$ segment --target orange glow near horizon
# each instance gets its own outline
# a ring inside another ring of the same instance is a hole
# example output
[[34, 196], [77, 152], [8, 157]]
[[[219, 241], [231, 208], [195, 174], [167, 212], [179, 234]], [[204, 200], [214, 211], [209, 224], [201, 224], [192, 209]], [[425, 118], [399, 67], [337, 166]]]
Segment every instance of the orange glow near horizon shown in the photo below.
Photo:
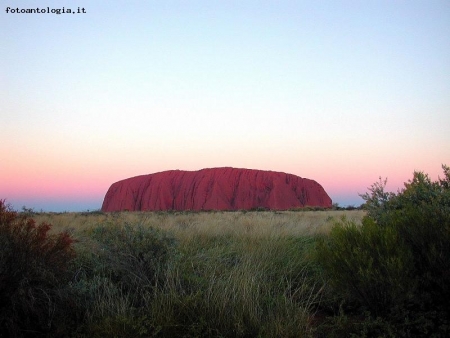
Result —
[[358, 196], [380, 177], [388, 177], [387, 189], [395, 191], [411, 178], [414, 170], [421, 170], [437, 180], [442, 163], [450, 164], [450, 72], [448, 34], [450, 30], [449, 5], [446, 1], [424, 2], [379, 1], [361, 2], [356, 7], [337, 0], [326, 6], [316, 1], [268, 1], [235, 6], [226, 1], [203, 0], [180, 6], [181, 2], [143, 1], [127, 6], [106, 6], [100, 1], [90, 1], [88, 14], [63, 19], [59, 16], [22, 15], [4, 14], [0, 23], [2, 42], [0, 97], [0, 198], [14, 199], [14, 205], [63, 210], [98, 207], [111, 184], [125, 178], [173, 169], [194, 170], [224, 166], [285, 172], [318, 181], [338, 204], [358, 204], [362, 200]]

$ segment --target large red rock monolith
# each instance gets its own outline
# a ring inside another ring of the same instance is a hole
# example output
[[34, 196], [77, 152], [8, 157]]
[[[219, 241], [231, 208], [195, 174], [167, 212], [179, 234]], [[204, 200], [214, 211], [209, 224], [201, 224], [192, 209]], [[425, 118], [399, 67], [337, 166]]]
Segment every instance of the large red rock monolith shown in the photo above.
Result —
[[224, 167], [220, 168], [203, 169], [198, 171], [188, 171], [174, 170], [133, 177], [113, 183], [106, 194], [101, 210], [105, 212], [120, 211], [155, 211], [174, 210], [178, 211], [189, 210], [197, 211], [206, 210], [247, 210], [261, 208], [273, 210], [285, 210], [307, 206], [328, 208], [332, 206], [332, 201], [321, 185], [315, 181], [290, 174], [279, 172]]

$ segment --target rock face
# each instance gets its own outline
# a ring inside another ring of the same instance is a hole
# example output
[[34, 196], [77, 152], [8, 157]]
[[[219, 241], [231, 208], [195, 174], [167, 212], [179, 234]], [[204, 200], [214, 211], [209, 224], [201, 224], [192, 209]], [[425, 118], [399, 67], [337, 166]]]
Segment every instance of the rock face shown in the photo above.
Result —
[[105, 212], [118, 211], [136, 211], [191, 210], [195, 211], [206, 210], [246, 210], [260, 208], [275, 210], [283, 210], [308, 206], [328, 208], [332, 206], [332, 201], [320, 184], [313, 180], [303, 178], [290, 174], [278, 172], [231, 168], [220, 168], [204, 169], [197, 171], [186, 171], [174, 170], [133, 177], [112, 184], [106, 194], [101, 210]]

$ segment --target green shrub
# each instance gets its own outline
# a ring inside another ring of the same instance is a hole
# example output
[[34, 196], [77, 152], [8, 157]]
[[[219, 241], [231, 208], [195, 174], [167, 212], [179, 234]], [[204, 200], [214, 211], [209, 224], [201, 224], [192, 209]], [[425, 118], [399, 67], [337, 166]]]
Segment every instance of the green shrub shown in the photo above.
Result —
[[356, 301], [376, 315], [383, 314], [387, 308], [392, 308], [410, 298], [415, 288], [414, 280], [410, 277], [413, 269], [413, 260], [410, 251], [403, 245], [398, 232], [392, 227], [385, 227], [381, 228], [370, 218], [365, 218], [361, 227], [353, 222], [344, 220], [333, 227], [329, 237], [318, 242], [318, 250], [317, 257], [327, 274], [333, 287], [352, 302]]
[[61, 318], [61, 314], [66, 308], [63, 304], [64, 297], [61, 291], [70, 278], [69, 263], [74, 258], [73, 241], [72, 237], [66, 232], [55, 235], [48, 235], [51, 225], [44, 223], [37, 225], [33, 219], [22, 216], [9, 208], [4, 201], [0, 200], [0, 334], [7, 336], [21, 336], [28, 332], [33, 334], [55, 332]]
[[[412, 180], [405, 183], [405, 188], [396, 194], [390, 194], [389, 198], [382, 202], [378, 209], [372, 208], [369, 212], [369, 216], [376, 220], [380, 226], [391, 226], [395, 228], [404, 244], [408, 247], [413, 257], [414, 273], [418, 280], [418, 291], [420, 306], [436, 307], [450, 311], [449, 302], [445, 301], [450, 298], [450, 168], [443, 164], [444, 178], [433, 182], [428, 175], [421, 172], [415, 172]], [[365, 196], [366, 204], [371, 204], [376, 198], [375, 194]], [[379, 187], [378, 193], [382, 193], [384, 187]]]
[[392, 223], [394, 219], [398, 218], [399, 214], [407, 215], [413, 209], [422, 210], [426, 212], [431, 211], [437, 214], [441, 221], [446, 219], [450, 211], [450, 166], [442, 165], [444, 173], [444, 178], [434, 182], [430, 179], [428, 175], [422, 172], [414, 172], [413, 179], [403, 184], [405, 189], [399, 190], [397, 194], [385, 191], [387, 179], [374, 183], [368, 190], [370, 191], [360, 195], [365, 201], [363, 208], [368, 211], [368, 216], [381, 226]]
[[334, 226], [329, 236], [318, 242], [317, 249], [317, 258], [329, 279], [331, 285], [341, 296], [341, 305], [345, 304], [344, 312], [351, 313], [351, 303], [359, 311], [367, 310], [369, 320], [363, 320], [366, 324], [372, 321], [376, 326], [366, 325], [365, 328], [384, 327], [391, 334], [398, 336], [427, 336], [444, 337], [450, 334], [450, 257], [450, 168], [443, 165], [445, 177], [434, 182], [425, 174], [415, 171], [413, 179], [405, 183], [405, 188], [396, 194], [384, 192], [386, 180], [375, 183], [363, 197], [366, 201], [365, 207], [368, 213], [361, 226], [343, 220]]

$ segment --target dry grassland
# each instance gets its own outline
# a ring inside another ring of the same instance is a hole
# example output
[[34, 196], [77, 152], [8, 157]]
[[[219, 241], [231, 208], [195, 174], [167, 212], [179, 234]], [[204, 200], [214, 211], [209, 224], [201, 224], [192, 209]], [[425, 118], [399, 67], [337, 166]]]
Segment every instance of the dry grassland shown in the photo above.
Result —
[[95, 212], [87, 213], [43, 213], [33, 216], [38, 223], [45, 222], [53, 225], [52, 231], [57, 232], [67, 230], [75, 234], [81, 231], [88, 230], [96, 226], [105, 224], [118, 225], [140, 225], [146, 227], [152, 227], [170, 231], [176, 237], [186, 239], [200, 235], [218, 236], [222, 235], [260, 237], [300, 236], [305, 235], [328, 233], [334, 222], [344, 218], [360, 223], [366, 213], [362, 210], [341, 211], [333, 210], [323, 211], [253, 211], [247, 212], [243, 211], [233, 212], [136, 212], [102, 213]]
[[326, 284], [311, 254], [316, 234], [327, 234], [335, 223], [343, 218], [360, 223], [365, 214], [362, 210], [342, 211], [325, 210], [321, 211], [183, 212], [58, 213], [42, 213], [31, 216], [39, 223], [45, 222], [53, 225], [52, 232], [68, 231], [77, 239], [75, 246], [77, 256], [74, 263], [77, 279], [71, 285], [75, 293], [81, 295], [77, 300], [80, 308], [84, 309], [84, 331], [90, 336], [131, 336], [131, 329], [136, 336], [150, 336], [158, 330], [161, 337], [185, 336], [190, 337], [313, 337], [316, 329], [313, 323], [318, 306], [330, 297], [326, 290]]

